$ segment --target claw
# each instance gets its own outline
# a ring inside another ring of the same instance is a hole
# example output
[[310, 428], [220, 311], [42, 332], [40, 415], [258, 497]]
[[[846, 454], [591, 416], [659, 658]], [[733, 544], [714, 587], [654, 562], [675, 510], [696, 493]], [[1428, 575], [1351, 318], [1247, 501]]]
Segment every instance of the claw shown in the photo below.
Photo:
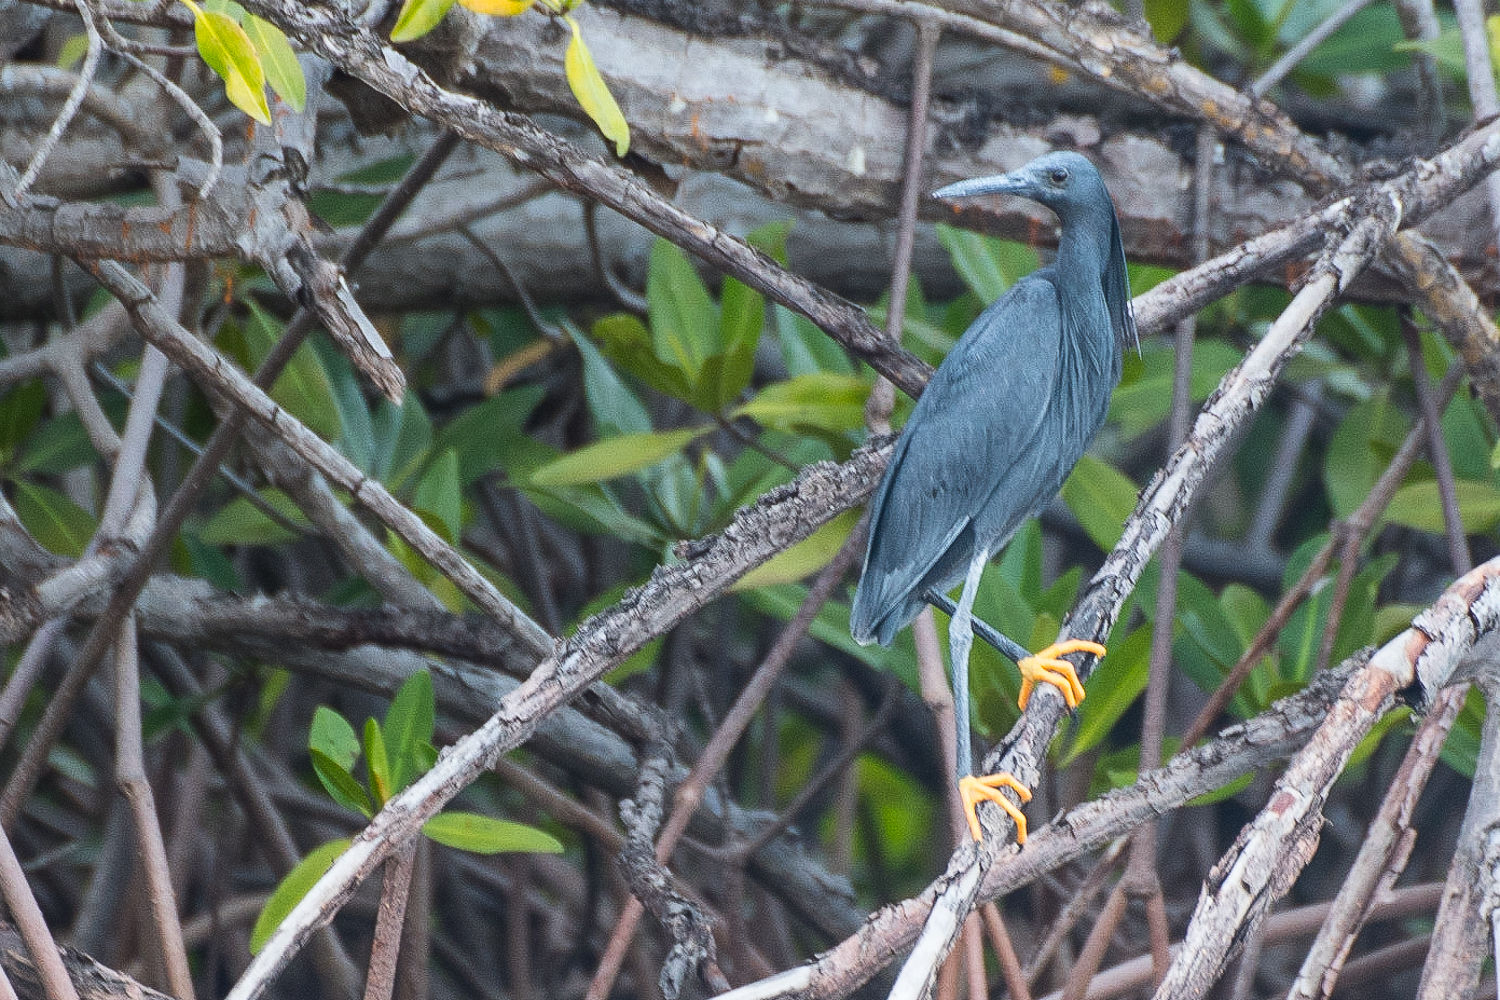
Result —
[[1036, 683], [1043, 682], [1051, 684], [1059, 689], [1070, 710], [1076, 709], [1085, 696], [1085, 691], [1073, 665], [1060, 657], [1071, 653], [1088, 652], [1098, 657], [1105, 656], [1106, 648], [1099, 643], [1075, 639], [1051, 645], [1032, 656], [1025, 657], [1017, 663], [1022, 676], [1022, 684], [1018, 701], [1020, 708], [1024, 710]]
[[1011, 774], [1004, 772], [981, 777], [969, 775], [960, 778], [958, 784], [964, 811], [973, 839], [977, 842], [983, 841], [983, 831], [976, 814], [976, 806], [979, 800], [987, 800], [998, 805], [1006, 811], [1016, 825], [1016, 839], [1018, 844], [1025, 844], [1027, 832], [1026, 820], [1019, 807], [1001, 792], [1000, 788], [1008, 788], [1015, 792], [1024, 804], [1031, 799], [1031, 792]]

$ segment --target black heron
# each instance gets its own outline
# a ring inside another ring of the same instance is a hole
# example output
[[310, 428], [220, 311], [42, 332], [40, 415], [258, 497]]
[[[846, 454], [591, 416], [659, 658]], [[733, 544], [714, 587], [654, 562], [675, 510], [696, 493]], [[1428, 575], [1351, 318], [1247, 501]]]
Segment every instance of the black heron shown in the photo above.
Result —
[[[1019, 703], [1024, 710], [1036, 682], [1054, 685], [1073, 709], [1085, 695], [1073, 665], [1061, 657], [1075, 652], [1106, 653], [1100, 644], [1076, 640], [1050, 646], [1035, 655], [971, 616], [983, 566], [1022, 524], [1051, 501], [1098, 431], [1120, 377], [1124, 345], [1137, 342], [1121, 236], [1113, 202], [1097, 169], [1078, 153], [1054, 151], [1011, 173], [956, 183], [934, 193], [945, 200], [1002, 192], [1029, 198], [1054, 210], [1062, 225], [1056, 261], [1017, 282], [969, 327], [933, 376], [902, 431], [872, 503], [864, 569], [852, 604], [851, 631], [857, 642], [889, 644], [928, 602], [950, 613], [950, 655], [958, 736], [957, 771], [965, 813], [975, 840], [983, 839], [974, 808], [980, 798], [996, 802], [1015, 819], [1018, 842], [1025, 841], [1025, 817], [999, 790], [1009, 786], [1025, 802], [1030, 792], [1010, 774], [973, 776], [969, 724], [968, 661], [974, 630], [1019, 666], [1023, 681]], [[962, 580], [963, 589], [956, 605], [945, 595]]]

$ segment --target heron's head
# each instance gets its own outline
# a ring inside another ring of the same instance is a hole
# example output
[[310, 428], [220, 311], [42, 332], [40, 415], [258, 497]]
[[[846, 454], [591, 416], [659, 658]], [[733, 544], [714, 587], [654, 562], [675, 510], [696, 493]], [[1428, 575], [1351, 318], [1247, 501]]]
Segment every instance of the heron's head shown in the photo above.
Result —
[[933, 197], [947, 200], [999, 193], [1016, 195], [1036, 201], [1052, 209], [1065, 221], [1085, 213], [1103, 210], [1113, 216], [1113, 205], [1101, 176], [1093, 164], [1080, 154], [1068, 150], [1046, 154], [1009, 173], [957, 182], [935, 191]]

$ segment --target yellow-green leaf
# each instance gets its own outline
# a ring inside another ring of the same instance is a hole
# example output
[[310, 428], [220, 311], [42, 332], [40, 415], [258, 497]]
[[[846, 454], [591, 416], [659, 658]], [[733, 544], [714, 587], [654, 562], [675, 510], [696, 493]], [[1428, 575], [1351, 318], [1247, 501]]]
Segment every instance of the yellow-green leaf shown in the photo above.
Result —
[[[1442, 534], [1446, 529], [1442, 500], [1435, 479], [1406, 484], [1398, 490], [1386, 510], [1386, 517], [1390, 521], [1423, 531]], [[1500, 490], [1491, 483], [1457, 479], [1454, 487], [1464, 534], [1481, 534], [1493, 530], [1500, 522]]]
[[567, 21], [573, 34], [565, 54], [565, 70], [568, 83], [580, 105], [596, 124], [605, 138], [613, 142], [618, 156], [624, 157], [629, 147], [629, 128], [624, 116], [599, 71], [583, 39], [577, 22], [569, 15]]
[[40, 484], [18, 479], [14, 484], [14, 507], [23, 526], [47, 549], [66, 556], [79, 557], [85, 549], [98, 526], [93, 516], [65, 494]]
[[228, 15], [213, 11], [205, 11], [190, 0], [182, 0], [195, 13], [195, 34], [197, 47], [203, 59], [225, 82], [226, 94], [232, 103], [258, 122], [270, 125], [270, 113], [264, 92], [265, 73], [256, 50], [245, 30]]
[[784, 430], [811, 428], [838, 432], [862, 426], [869, 387], [859, 376], [831, 373], [802, 374], [767, 386], [735, 412], [735, 416], [749, 417], [766, 426]]
[[61, 69], [70, 69], [84, 57], [88, 48], [88, 35], [80, 33], [70, 36], [59, 49], [56, 64]]
[[304, 112], [306, 104], [306, 82], [301, 66], [287, 37], [277, 26], [253, 14], [247, 14], [243, 26], [263, 65], [267, 81], [275, 93], [297, 112]]
[[860, 510], [852, 510], [840, 515], [822, 526], [805, 539], [787, 549], [743, 576], [731, 586], [731, 591], [751, 590], [760, 587], [793, 582], [821, 569], [830, 562], [848, 537], [862, 514]]
[[446, 846], [482, 854], [493, 854], [505, 852], [547, 853], [561, 853], [564, 846], [555, 838], [541, 830], [518, 823], [500, 820], [474, 813], [451, 811], [438, 814], [423, 824], [423, 832], [432, 839]]
[[1062, 487], [1061, 496], [1094, 542], [1105, 551], [1109, 551], [1120, 538], [1125, 520], [1134, 508], [1138, 495], [1138, 487], [1117, 469], [1086, 453]]
[[543, 487], [575, 486], [603, 481], [650, 467], [676, 453], [694, 439], [714, 429], [711, 425], [662, 432], [651, 432], [623, 435], [595, 443], [563, 456], [536, 469], [529, 478], [532, 485]]
[[313, 886], [351, 844], [351, 839], [343, 838], [322, 845], [309, 853], [280, 883], [267, 901], [252, 931], [250, 943], [251, 953], [258, 952], [287, 915], [291, 912]]
[[490, 16], [515, 16], [525, 12], [533, 5], [534, 0], [459, 0], [460, 4], [466, 8], [477, 13]]
[[441, 21], [453, 4], [455, 0], [405, 0], [390, 37], [393, 42], [406, 42], [419, 38], [429, 32]]

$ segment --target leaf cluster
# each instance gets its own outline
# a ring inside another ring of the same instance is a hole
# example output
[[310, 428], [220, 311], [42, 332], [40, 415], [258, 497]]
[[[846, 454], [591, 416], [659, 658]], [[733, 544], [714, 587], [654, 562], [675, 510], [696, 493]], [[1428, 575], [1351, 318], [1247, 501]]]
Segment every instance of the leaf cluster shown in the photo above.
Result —
[[[430, 768], [438, 757], [434, 747], [435, 703], [430, 675], [425, 670], [413, 673], [395, 695], [383, 721], [367, 717], [361, 737], [345, 717], [326, 706], [317, 706], [309, 732], [308, 751], [315, 773], [324, 790], [336, 802], [368, 818]], [[460, 810], [445, 810], [423, 824], [423, 835], [448, 847], [483, 854], [512, 853], [559, 853], [564, 847], [554, 836], [533, 827]], [[251, 951], [257, 951], [313, 885], [352, 842], [347, 838], [336, 838], [310, 851], [273, 891], [262, 910], [251, 935]], [[363, 778], [357, 773], [361, 755], [364, 761]]]

